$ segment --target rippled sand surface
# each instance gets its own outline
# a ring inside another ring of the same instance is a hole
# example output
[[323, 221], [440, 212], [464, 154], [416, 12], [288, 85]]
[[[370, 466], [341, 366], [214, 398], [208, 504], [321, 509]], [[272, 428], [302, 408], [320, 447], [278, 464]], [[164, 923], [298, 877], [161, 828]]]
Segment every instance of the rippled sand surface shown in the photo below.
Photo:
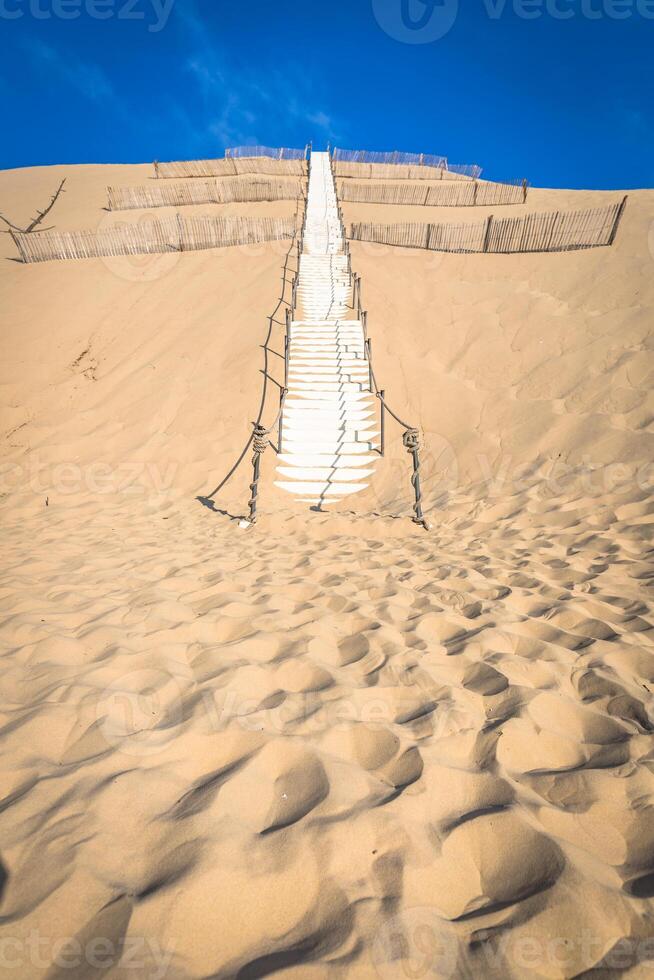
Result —
[[[394, 434], [372, 489], [349, 511], [305, 514], [272, 488], [273, 454], [265, 459], [260, 523], [239, 528], [250, 472], [243, 468], [212, 510], [196, 500], [237, 456], [256, 411], [260, 345], [278, 295], [282, 255], [273, 247], [183, 258], [152, 281], [92, 262], [27, 268], [3, 260], [0, 287], [12, 310], [0, 390], [6, 411], [3, 449], [0, 713], [0, 967], [19, 978], [109, 977], [166, 980], [286, 978], [646, 978], [654, 967], [654, 650], [651, 547], [650, 302], [645, 221], [653, 196], [644, 194], [614, 253], [555, 256], [482, 281], [483, 268], [456, 263], [433, 271], [433, 304], [419, 256], [405, 325], [410, 379], [401, 358], [390, 364], [412, 259], [359, 251], [385, 381], [402, 408], [425, 421], [425, 490], [433, 527], [429, 534], [411, 525], [406, 458]], [[63, 216], [77, 226], [101, 204], [102, 168], [79, 168]], [[50, 172], [0, 176], [20, 194], [50, 186]], [[431, 303], [442, 326], [418, 331], [419, 311]], [[595, 295], [580, 272], [592, 265], [599, 284]], [[567, 469], [555, 479], [543, 464], [561, 458]], [[140, 182], [136, 168], [126, 168], [124, 182]], [[616, 267], [615, 289], [600, 285]], [[487, 328], [475, 330], [474, 305]], [[397, 295], [387, 274], [397, 268]]]

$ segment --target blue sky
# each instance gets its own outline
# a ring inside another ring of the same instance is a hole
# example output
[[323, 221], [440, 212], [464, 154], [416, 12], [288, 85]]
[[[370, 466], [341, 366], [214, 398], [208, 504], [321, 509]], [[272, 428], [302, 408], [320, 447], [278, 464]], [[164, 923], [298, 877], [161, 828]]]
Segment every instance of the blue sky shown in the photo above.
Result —
[[599, 188], [654, 187], [654, 0], [236, 0], [0, 0], [0, 93], [3, 122], [0, 168], [60, 163], [128, 162], [222, 156], [225, 146], [248, 142], [292, 146], [335, 144], [344, 147], [445, 154], [454, 163], [480, 163], [487, 177], [502, 179], [528, 178], [534, 185]]

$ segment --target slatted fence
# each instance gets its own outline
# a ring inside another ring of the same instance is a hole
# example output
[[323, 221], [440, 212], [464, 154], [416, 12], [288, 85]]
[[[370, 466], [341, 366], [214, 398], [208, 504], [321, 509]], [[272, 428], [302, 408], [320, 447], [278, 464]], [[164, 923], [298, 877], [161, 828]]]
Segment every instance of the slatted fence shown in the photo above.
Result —
[[225, 158], [242, 158], [265, 157], [282, 160], [305, 160], [308, 154], [308, 146], [303, 149], [288, 148], [286, 147], [276, 148], [261, 146], [241, 146], [225, 149]]
[[289, 239], [295, 234], [296, 218], [273, 218], [190, 216], [185, 218], [178, 215], [170, 218], [157, 219], [131, 224], [121, 224], [96, 231], [52, 231], [36, 233], [11, 233], [24, 262], [28, 263], [55, 260], [190, 251]]
[[263, 157], [259, 158], [232, 158], [205, 160], [162, 162], [154, 161], [155, 178], [167, 178], [225, 177], [243, 174], [267, 174], [275, 176], [292, 176], [299, 177], [306, 176], [308, 171], [307, 160], [282, 160]]
[[337, 177], [343, 178], [389, 180], [402, 180], [455, 181], [459, 182], [473, 180], [474, 178], [452, 172], [439, 167], [356, 163], [357, 162], [342, 162], [334, 164], [334, 171]]
[[254, 179], [196, 182], [175, 184], [151, 182], [151, 184], [131, 187], [108, 187], [108, 210], [117, 210], [151, 208], [170, 206], [176, 207], [214, 203], [219, 204], [242, 202], [258, 202], [282, 200], [295, 200], [302, 195], [302, 184], [300, 180], [258, 180]]
[[416, 223], [394, 224], [356, 223], [350, 227], [349, 239], [410, 248], [416, 248], [458, 253], [498, 253], [502, 254], [565, 251], [613, 245], [627, 202], [626, 196], [621, 202], [608, 207], [568, 212], [536, 213], [522, 217], [498, 219], [491, 216], [484, 222], [460, 224], [420, 224]]
[[334, 161], [340, 164], [345, 163], [418, 167], [438, 168], [457, 175], [471, 177], [475, 179], [481, 176], [482, 168], [477, 165], [454, 165], [449, 163], [447, 157], [429, 154], [419, 154], [396, 151], [385, 152], [358, 150], [348, 150], [340, 148], [335, 148], [332, 155]]
[[340, 200], [348, 202], [403, 205], [455, 207], [523, 204], [527, 197], [527, 185], [526, 181], [515, 184], [506, 184], [482, 182], [457, 182], [426, 186], [418, 184], [379, 184], [359, 183], [345, 180], [340, 183], [339, 194]]

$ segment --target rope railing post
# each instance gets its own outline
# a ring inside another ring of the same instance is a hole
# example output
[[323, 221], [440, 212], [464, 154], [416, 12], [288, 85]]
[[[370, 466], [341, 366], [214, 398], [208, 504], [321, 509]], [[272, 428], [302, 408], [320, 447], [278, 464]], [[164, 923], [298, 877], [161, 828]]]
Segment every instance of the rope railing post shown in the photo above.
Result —
[[287, 311], [287, 321], [286, 334], [284, 340], [284, 359], [285, 363], [284, 368], [285, 382], [283, 387], [288, 388], [289, 361], [289, 354], [290, 320], [289, 311]]
[[260, 476], [261, 457], [265, 452], [268, 445], [268, 440], [266, 431], [260, 423], [254, 428], [252, 466], [253, 464], [253, 479], [250, 485], [251, 496], [249, 502], [249, 520], [251, 524], [255, 524], [257, 519], [258, 487]]
[[283, 413], [285, 393], [288, 387], [285, 385], [284, 389], [280, 390], [280, 404], [278, 428], [278, 455], [282, 454], [283, 444]]
[[250, 485], [251, 496], [249, 502], [249, 524], [255, 524], [257, 519], [257, 512], [259, 493], [259, 484], [261, 472], [261, 459], [270, 444], [269, 435], [277, 427], [279, 436], [278, 453], [282, 452], [282, 433], [284, 406], [288, 388], [284, 387], [280, 393], [280, 402], [278, 414], [270, 428], [266, 429], [260, 422], [254, 424], [254, 431], [252, 440], [253, 450], [252, 464], [253, 468], [253, 479]]
[[373, 392], [373, 387], [372, 364], [372, 349], [371, 339], [367, 338], [365, 342], [367, 353], [368, 358], [369, 374], [369, 390], [372, 395]]
[[428, 530], [429, 526], [424, 516], [422, 509], [422, 494], [420, 480], [420, 461], [419, 456], [420, 440], [419, 431], [414, 428], [409, 428], [404, 432], [403, 439], [403, 443], [408, 453], [412, 456], [413, 470], [411, 480], [414, 490], [414, 506], [413, 504], [414, 516], [413, 521]]
[[385, 391], [383, 388], [378, 394], [380, 402], [381, 413], [380, 414], [380, 456], [385, 457], [385, 405], [384, 401], [385, 395]]

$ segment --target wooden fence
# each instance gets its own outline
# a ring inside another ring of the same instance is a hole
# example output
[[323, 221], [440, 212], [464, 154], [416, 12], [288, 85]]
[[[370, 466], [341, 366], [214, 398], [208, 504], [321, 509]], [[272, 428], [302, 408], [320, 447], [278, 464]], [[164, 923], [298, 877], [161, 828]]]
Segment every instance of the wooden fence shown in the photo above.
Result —
[[242, 158], [265, 157], [282, 160], [303, 160], [307, 157], [309, 148], [308, 145], [303, 149], [295, 149], [286, 147], [276, 148], [261, 146], [242, 146], [229, 148], [225, 150], [225, 158]]
[[447, 157], [438, 155], [418, 154], [396, 151], [378, 151], [350, 150], [339, 148], [333, 148], [333, 160], [340, 162], [370, 163], [385, 164], [406, 164], [410, 165], [440, 167], [447, 168]]
[[350, 227], [349, 239], [411, 248], [460, 253], [516, 253], [565, 251], [613, 245], [627, 201], [626, 196], [621, 202], [609, 207], [574, 212], [536, 213], [516, 218], [495, 219], [492, 215], [484, 222], [460, 224], [389, 224], [356, 223]]
[[265, 242], [293, 238], [296, 228], [296, 218], [271, 218], [192, 216], [184, 218], [177, 216], [130, 224], [122, 224], [96, 231], [52, 231], [37, 233], [11, 233], [24, 262], [28, 263], [54, 260], [189, 251]]
[[339, 196], [341, 200], [347, 202], [450, 207], [509, 205], [525, 203], [527, 197], [527, 181], [516, 184], [504, 184], [484, 182], [457, 182], [426, 186], [418, 184], [373, 184], [342, 181], [340, 185]]
[[334, 166], [335, 175], [342, 178], [392, 180], [398, 180], [461, 181], [473, 180], [472, 177], [463, 176], [438, 167], [399, 165], [370, 164], [351, 162], [336, 162]]
[[250, 178], [243, 180], [208, 181], [204, 182], [197, 181], [181, 184], [155, 183], [131, 187], [108, 187], [108, 210], [117, 210], [151, 208], [171, 206], [176, 207], [192, 205], [285, 200], [295, 200], [302, 196], [302, 184], [300, 180], [260, 180]]
[[263, 157], [259, 158], [233, 158], [206, 160], [178, 161], [163, 163], [154, 161], [155, 177], [166, 178], [224, 177], [245, 174], [267, 174], [275, 176], [292, 176], [299, 177], [306, 176], [308, 172], [307, 160], [278, 160]]
[[429, 154], [419, 154], [396, 151], [385, 152], [358, 150], [350, 150], [335, 148], [332, 155], [335, 162], [340, 163], [370, 164], [379, 165], [438, 168], [460, 176], [466, 176], [476, 179], [481, 176], [482, 168], [477, 165], [454, 165], [449, 163], [447, 157]]

